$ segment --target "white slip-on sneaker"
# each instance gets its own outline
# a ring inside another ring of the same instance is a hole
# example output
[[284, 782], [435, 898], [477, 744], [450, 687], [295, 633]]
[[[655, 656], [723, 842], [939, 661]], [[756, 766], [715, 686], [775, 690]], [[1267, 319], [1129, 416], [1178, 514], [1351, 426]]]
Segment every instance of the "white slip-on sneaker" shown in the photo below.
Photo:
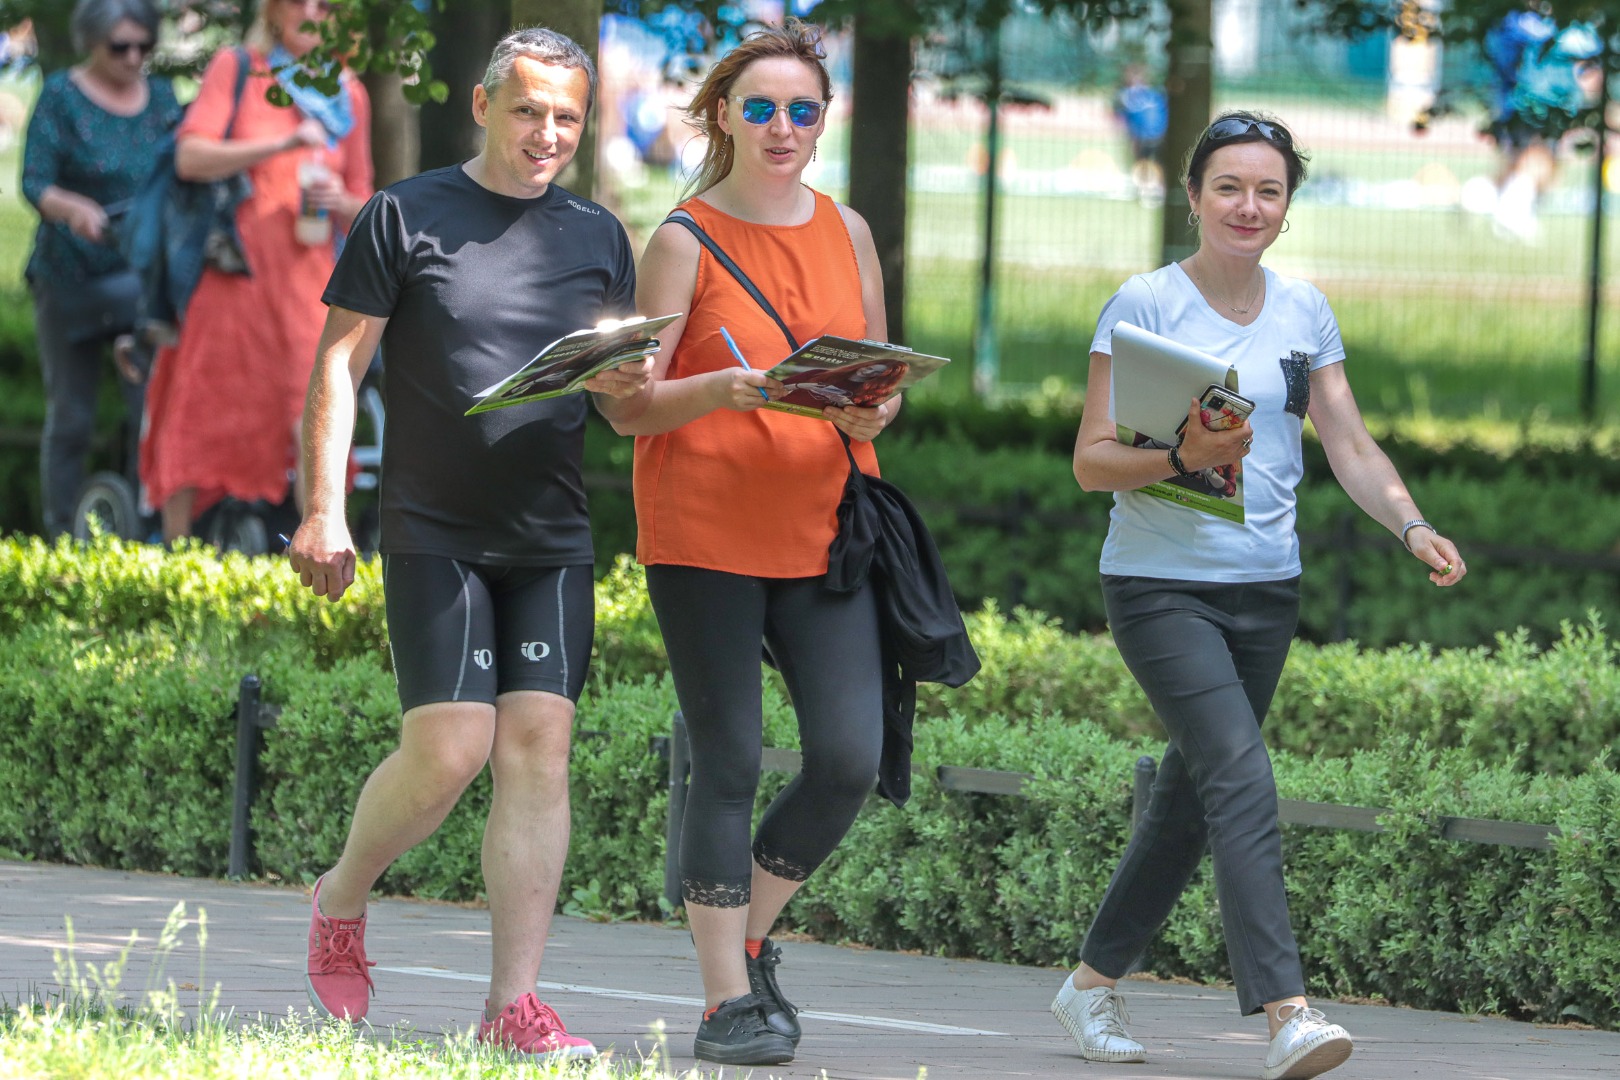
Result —
[[[1285, 1022], [1270, 1042], [1261, 1080], [1305, 1080], [1337, 1067], [1351, 1056], [1353, 1045], [1351, 1037], [1345, 1029], [1327, 1021], [1323, 1013], [1318, 1010], [1294, 1004], [1288, 1004], [1278, 1008], [1278, 1017]], [[1286, 1010], [1293, 1011], [1285, 1016]]]
[[1128, 1019], [1122, 996], [1113, 988], [1104, 986], [1084, 991], [1077, 990], [1067, 977], [1051, 1005], [1052, 1013], [1076, 1040], [1085, 1059], [1100, 1062], [1144, 1062], [1147, 1056], [1143, 1045], [1133, 1040], [1124, 1026]]

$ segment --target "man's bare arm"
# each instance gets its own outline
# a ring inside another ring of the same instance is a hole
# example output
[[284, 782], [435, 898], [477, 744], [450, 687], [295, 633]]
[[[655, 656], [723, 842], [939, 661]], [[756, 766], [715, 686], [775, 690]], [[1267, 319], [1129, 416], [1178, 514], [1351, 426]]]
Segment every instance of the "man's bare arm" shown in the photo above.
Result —
[[290, 563], [307, 588], [336, 601], [353, 582], [356, 556], [344, 513], [348, 457], [354, 426], [358, 388], [389, 320], [334, 306], [329, 309], [307, 395], [303, 421], [300, 471], [305, 500], [303, 519], [289, 550]]

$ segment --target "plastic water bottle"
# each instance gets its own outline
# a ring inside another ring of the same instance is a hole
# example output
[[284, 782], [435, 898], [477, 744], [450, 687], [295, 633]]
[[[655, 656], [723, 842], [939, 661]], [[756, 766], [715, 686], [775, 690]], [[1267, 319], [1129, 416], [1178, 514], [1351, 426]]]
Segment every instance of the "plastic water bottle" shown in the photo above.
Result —
[[295, 236], [299, 242], [311, 246], [329, 243], [332, 237], [332, 226], [328, 211], [311, 205], [309, 194], [311, 188], [325, 181], [332, 175], [320, 152], [316, 152], [298, 166], [298, 182], [300, 190], [300, 206], [295, 225]]

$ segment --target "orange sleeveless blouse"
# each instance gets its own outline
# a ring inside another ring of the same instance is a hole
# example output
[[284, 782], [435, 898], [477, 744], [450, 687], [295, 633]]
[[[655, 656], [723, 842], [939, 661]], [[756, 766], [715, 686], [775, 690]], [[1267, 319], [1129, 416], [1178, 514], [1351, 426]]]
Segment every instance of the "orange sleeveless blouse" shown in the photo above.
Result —
[[[637, 558], [641, 563], [691, 566], [763, 578], [810, 577], [826, 573], [828, 547], [836, 533], [836, 512], [850, 468], [836, 429], [829, 421], [764, 409], [743, 413], [721, 408], [667, 433], [635, 439], [634, 498], [638, 525]], [[768, 226], [741, 221], [694, 197], [681, 205], [760, 289], [801, 344], [824, 333], [859, 339], [867, 334], [859, 273], [852, 241], [835, 201], [816, 191], [813, 216], [801, 226]], [[674, 379], [737, 365], [719, 331], [726, 326], [753, 368], [767, 371], [791, 351], [782, 332], [726, 270], [701, 249], [692, 303], [684, 333], [664, 377]], [[870, 443], [854, 442], [854, 453], [862, 472], [878, 474], [877, 459]]]

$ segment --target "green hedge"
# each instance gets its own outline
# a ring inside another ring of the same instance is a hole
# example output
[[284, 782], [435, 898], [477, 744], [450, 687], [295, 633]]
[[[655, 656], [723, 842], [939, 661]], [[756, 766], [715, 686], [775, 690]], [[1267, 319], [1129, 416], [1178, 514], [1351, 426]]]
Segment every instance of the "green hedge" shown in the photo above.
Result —
[[[391, 680], [377, 655], [317, 656], [289, 635], [266, 639], [156, 621], [144, 630], [108, 630], [46, 613], [0, 641], [0, 847], [8, 855], [197, 874], [221, 873], [228, 841], [235, 685], [244, 669], [261, 673], [282, 717], [267, 736], [255, 822], [262, 871], [305, 882], [336, 858], [360, 782], [396, 741], [397, 711]], [[1392, 734], [1377, 747], [1337, 757], [1278, 751], [1275, 766], [1283, 796], [1389, 807], [1384, 835], [1285, 829], [1288, 882], [1312, 993], [1620, 1026], [1620, 877], [1620, 777], [1601, 759], [1576, 777], [1535, 776]], [[829, 938], [887, 948], [1044, 965], [1070, 964], [1126, 835], [1133, 761], [1157, 743], [1118, 739], [1102, 725], [1043, 712], [1016, 716], [937, 708], [918, 730], [917, 760], [1035, 773], [1027, 800], [945, 793], [923, 780], [904, 812], [873, 800], [839, 851], [788, 909], [786, 924]], [[609, 734], [575, 743], [573, 847], [564, 882], [567, 909], [595, 917], [659, 917], [667, 775], [649, 740], [667, 731], [675, 700], [667, 677], [595, 682], [581, 706], [580, 727]], [[389, 870], [383, 889], [449, 899], [478, 898], [480, 833], [490, 789], [480, 781], [437, 834]], [[1208, 873], [1198, 878], [1147, 956], [1151, 971], [1207, 981], [1230, 977]], [[1550, 853], [1438, 841], [1431, 822], [1438, 814], [1557, 823], [1565, 833]], [[794, 746], [794, 724], [774, 687], [766, 698], [767, 742]], [[1517, 657], [1506, 675], [1534, 682], [1537, 658]]]
[[[1552, 645], [1542, 648], [1525, 634], [1503, 635], [1492, 645], [1460, 649], [1402, 646], [1386, 649], [1296, 643], [1279, 685], [1268, 724], [1274, 744], [1304, 753], [1339, 757], [1399, 737], [1462, 750], [1487, 763], [1510, 763], [1525, 771], [1580, 772], [1620, 739], [1620, 649], [1597, 620], [1566, 625]], [[0, 640], [58, 619], [96, 635], [122, 636], [158, 625], [201, 642], [218, 641], [246, 658], [236, 677], [253, 667], [252, 658], [292, 650], [323, 670], [354, 661], [384, 671], [388, 662], [379, 563], [361, 562], [354, 587], [336, 604], [311, 596], [279, 559], [220, 556], [200, 545], [174, 552], [106, 539], [91, 548], [14, 538], [0, 540]], [[1125, 738], [1158, 732], [1158, 723], [1106, 634], [1072, 634], [1052, 619], [1027, 609], [1004, 613], [992, 603], [969, 615], [970, 630], [984, 662], [984, 674], [957, 692], [924, 684], [918, 705], [925, 718], [955, 710], [967, 718], [1053, 714], [1096, 724]], [[611, 684], [660, 676], [667, 664], [639, 567], [623, 559], [598, 582], [594, 678]], [[1448, 595], [1424, 585], [1436, 599]]]

